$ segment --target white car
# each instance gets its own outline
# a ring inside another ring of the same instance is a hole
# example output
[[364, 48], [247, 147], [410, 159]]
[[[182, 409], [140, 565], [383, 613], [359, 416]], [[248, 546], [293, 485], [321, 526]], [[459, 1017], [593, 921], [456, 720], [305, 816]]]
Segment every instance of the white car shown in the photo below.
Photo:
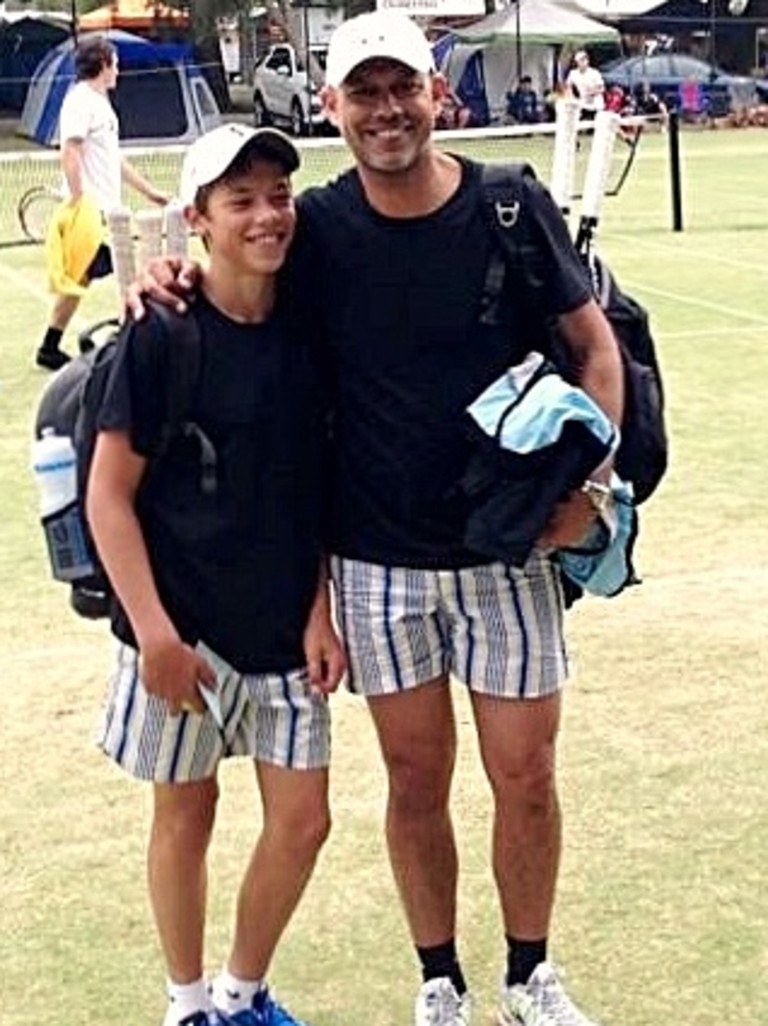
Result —
[[[309, 80], [303, 57], [290, 44], [282, 43], [271, 46], [257, 63], [254, 70], [254, 122], [256, 126], [275, 124], [287, 126], [295, 136], [309, 134], [310, 130], [319, 134], [325, 132], [328, 126], [322, 110], [318, 86]], [[324, 72], [328, 46], [313, 46], [309, 51]]]

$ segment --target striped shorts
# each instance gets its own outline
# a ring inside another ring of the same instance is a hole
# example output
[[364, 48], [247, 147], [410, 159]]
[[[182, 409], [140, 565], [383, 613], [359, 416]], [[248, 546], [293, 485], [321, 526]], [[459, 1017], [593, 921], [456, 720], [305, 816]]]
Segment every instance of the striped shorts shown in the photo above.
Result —
[[558, 691], [567, 676], [567, 659], [563, 633], [563, 603], [558, 571], [547, 558], [534, 554], [522, 570], [496, 563], [455, 570], [436, 570], [389, 567], [336, 557], [331, 562], [338, 613], [348, 652], [348, 685], [352, 691], [371, 696], [395, 693], [451, 673], [472, 691], [488, 695], [524, 699], [541, 697]]
[[170, 714], [166, 701], [146, 692], [139, 675], [137, 650], [121, 644], [118, 648], [116, 669], [111, 681], [96, 743], [108, 756], [134, 777], [158, 783], [181, 783], [213, 777], [220, 760], [232, 756], [244, 756], [291, 769], [314, 769], [328, 766], [330, 754], [330, 712], [326, 698], [311, 691], [304, 668], [286, 673], [241, 674], [201, 643], [197, 647], [215, 669], [224, 727], [218, 727], [211, 712]]

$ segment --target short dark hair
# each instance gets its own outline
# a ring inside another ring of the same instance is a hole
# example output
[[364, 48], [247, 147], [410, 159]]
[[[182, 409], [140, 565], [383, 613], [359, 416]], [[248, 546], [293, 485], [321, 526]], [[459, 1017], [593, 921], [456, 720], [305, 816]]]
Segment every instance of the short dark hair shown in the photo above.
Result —
[[105, 67], [112, 65], [115, 59], [116, 49], [113, 43], [105, 37], [97, 36], [79, 42], [75, 52], [75, 74], [78, 81], [96, 78]]

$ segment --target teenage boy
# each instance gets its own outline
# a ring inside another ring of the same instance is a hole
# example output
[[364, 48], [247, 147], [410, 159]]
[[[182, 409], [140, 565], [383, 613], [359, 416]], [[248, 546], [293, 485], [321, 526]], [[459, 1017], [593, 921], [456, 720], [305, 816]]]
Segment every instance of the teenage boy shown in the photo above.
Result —
[[[85, 39], [78, 44], [74, 56], [76, 83], [64, 99], [60, 113], [59, 132], [64, 186], [71, 205], [75, 204], [85, 195], [105, 215], [110, 209], [121, 206], [121, 178], [152, 202], [163, 205], [169, 198], [157, 189], [120, 154], [118, 118], [107, 94], [116, 87], [119, 69], [116, 48], [107, 38], [97, 36]], [[54, 301], [48, 327], [36, 355], [37, 366], [56, 371], [71, 358], [61, 349], [62, 337], [78, 307], [82, 295], [59, 294]], [[112, 273], [110, 249], [103, 243], [88, 268], [83, 285]]]
[[[501, 1026], [591, 1026], [565, 991], [549, 957], [549, 937], [561, 848], [561, 824], [556, 781], [556, 747], [567, 662], [559, 570], [544, 552], [579, 542], [598, 515], [588, 491], [576, 490], [559, 508], [524, 569], [484, 560], [465, 546], [462, 511], [445, 499], [464, 469], [468, 451], [461, 419], [469, 403], [528, 350], [521, 299], [510, 288], [496, 326], [481, 324], [483, 290], [493, 240], [486, 216], [479, 164], [438, 150], [431, 130], [446, 93], [446, 80], [434, 72], [431, 49], [419, 27], [400, 11], [379, 11], [349, 19], [332, 35], [326, 67], [325, 108], [355, 157], [355, 167], [332, 184], [306, 193], [299, 200], [301, 294], [312, 301], [326, 341], [323, 351], [333, 385], [334, 425], [330, 486], [334, 580], [349, 662], [349, 686], [367, 698], [388, 775], [386, 831], [390, 860], [423, 974], [415, 1008], [415, 1026], [468, 1026], [472, 1008], [456, 945], [458, 857], [449, 799], [458, 743], [449, 677], [467, 686], [493, 805], [491, 860], [504, 929], [506, 956], [496, 1022]], [[621, 422], [623, 395], [620, 355], [561, 215], [546, 189], [526, 178], [520, 204], [541, 247], [544, 281], [542, 318], [556, 318], [584, 388], [617, 424]], [[195, 276], [193, 266], [157, 262], [142, 283], [164, 302], [179, 304], [178, 291]], [[607, 480], [608, 466], [592, 477]], [[142, 310], [135, 290], [132, 308]]]
[[[297, 336], [277, 296], [277, 279], [294, 234], [295, 216], [290, 177], [299, 164], [298, 152], [282, 133], [225, 124], [193, 143], [184, 159], [180, 193], [189, 222], [209, 253], [192, 311], [202, 342], [201, 376], [190, 417], [194, 430], [149, 463], [161, 440], [170, 340], [158, 341], [151, 319], [124, 328], [103, 407], [88, 492], [88, 515], [99, 551], [119, 601], [112, 627], [121, 644], [100, 738], [102, 749], [128, 773], [154, 783], [154, 810], [148, 857], [150, 897], [167, 968], [169, 1005], [163, 1026], [300, 1026], [270, 995], [264, 980], [274, 949], [304, 889], [330, 825], [328, 805], [329, 714], [326, 696], [339, 682], [345, 658], [331, 623], [327, 586], [321, 572], [318, 514], [323, 484], [318, 474], [316, 399], [305, 339]], [[218, 762], [229, 755], [252, 756], [263, 808], [263, 827], [238, 895], [234, 941], [226, 967], [209, 990], [202, 974], [207, 853], [215, 816]], [[213, 496], [201, 490], [200, 440], [215, 451], [216, 487]], [[219, 704], [218, 718], [207, 706]]]

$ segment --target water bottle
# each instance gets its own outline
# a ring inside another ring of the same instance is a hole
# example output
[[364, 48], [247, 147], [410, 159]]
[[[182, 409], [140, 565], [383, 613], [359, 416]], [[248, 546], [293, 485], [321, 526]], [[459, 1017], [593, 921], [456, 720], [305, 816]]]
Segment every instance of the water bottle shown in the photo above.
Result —
[[38, 485], [41, 520], [45, 533], [52, 573], [56, 580], [70, 582], [92, 574], [94, 567], [88, 552], [82, 517], [77, 495], [77, 456], [70, 437], [57, 435], [52, 428], [44, 428], [39, 439], [33, 443], [32, 467]]

